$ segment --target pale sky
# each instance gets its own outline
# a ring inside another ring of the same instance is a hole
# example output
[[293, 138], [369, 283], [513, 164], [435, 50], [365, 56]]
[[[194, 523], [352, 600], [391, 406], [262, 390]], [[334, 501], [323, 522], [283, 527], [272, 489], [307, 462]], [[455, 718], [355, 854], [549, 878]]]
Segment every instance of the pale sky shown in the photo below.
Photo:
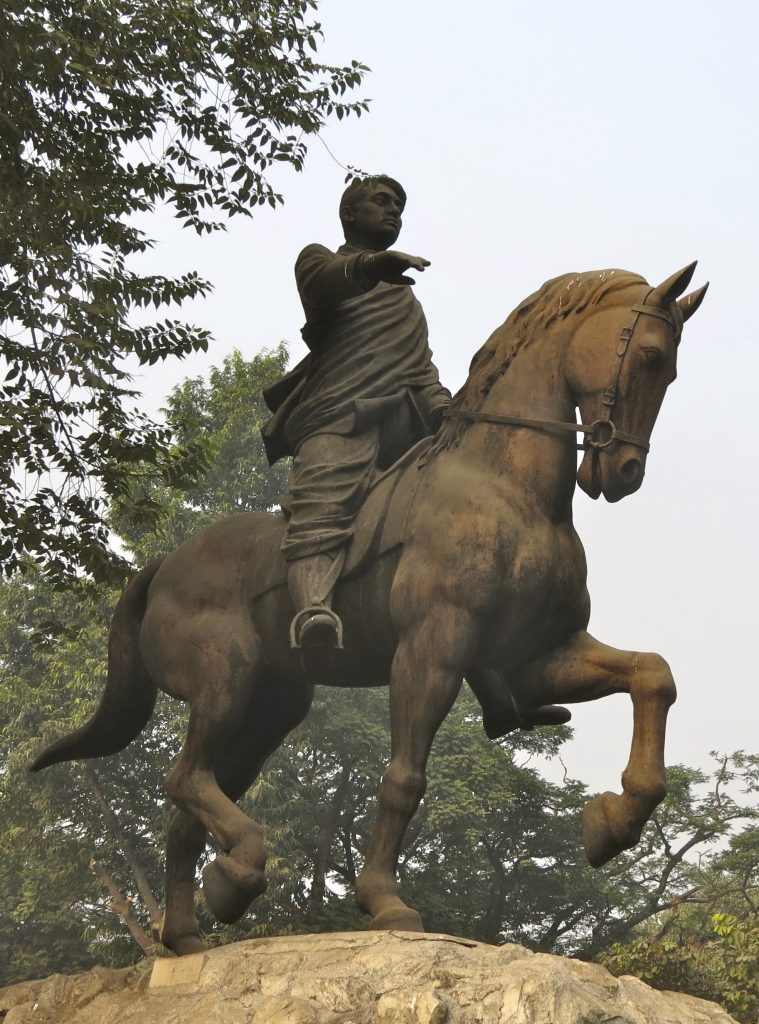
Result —
[[[454, 391], [463, 383], [471, 356], [517, 304], [547, 279], [566, 272], [617, 267], [636, 272], [656, 284], [694, 259], [700, 260], [692, 287], [712, 281], [707, 300], [685, 329], [677, 377], [655, 427], [644, 487], [617, 505], [594, 502], [577, 491], [575, 523], [587, 550], [592, 607], [591, 632], [618, 647], [661, 653], [671, 664], [680, 691], [668, 731], [667, 762], [708, 766], [710, 749], [759, 751], [759, 679], [752, 642], [759, 631], [756, 540], [759, 341], [752, 301], [757, 294], [759, 206], [755, 183], [759, 163], [756, 40], [759, 35], [759, 6], [751, 0], [717, 5], [696, 0], [620, 4], [594, 1], [525, 3], [485, 0], [466, 5], [445, 0], [369, 4], [352, 0], [321, 0], [319, 14], [327, 38], [319, 56], [339, 64], [356, 58], [372, 67], [362, 94], [373, 99], [369, 116], [328, 126], [322, 137], [342, 163], [398, 177], [409, 195], [399, 247], [433, 262], [416, 287], [429, 322], [431, 346], [444, 383]], [[341, 240], [337, 210], [345, 174], [315, 139], [303, 175], [285, 171], [275, 179], [286, 200], [284, 208], [231, 224], [228, 234], [199, 240], [166, 214], [146, 225], [160, 243], [145, 268], [172, 275], [196, 269], [215, 283], [215, 295], [186, 309], [186, 317], [213, 330], [216, 340], [206, 355], [149, 369], [137, 379], [150, 410], [185, 376], [204, 373], [237, 346], [246, 357], [285, 338], [295, 360], [305, 352], [298, 336], [303, 318], [291, 270], [299, 249], [314, 240], [335, 247]], [[565, 758], [569, 772], [597, 789], [617, 789], [631, 733], [631, 705], [625, 695], [574, 708], [575, 738]]]

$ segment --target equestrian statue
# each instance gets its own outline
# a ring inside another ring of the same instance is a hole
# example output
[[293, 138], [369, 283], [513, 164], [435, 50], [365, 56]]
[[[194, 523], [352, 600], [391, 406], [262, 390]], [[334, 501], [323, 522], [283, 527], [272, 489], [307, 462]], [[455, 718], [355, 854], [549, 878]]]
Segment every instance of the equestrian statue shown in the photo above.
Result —
[[568, 720], [567, 705], [626, 691], [633, 705], [633, 737], [621, 791], [590, 799], [583, 812], [583, 840], [590, 864], [599, 866], [637, 843], [646, 820], [665, 796], [664, 742], [667, 711], [677, 695], [669, 666], [659, 654], [616, 650], [587, 633], [590, 611], [584, 551], [571, 519], [575, 481], [591, 497], [616, 502], [641, 487], [653, 425], [675, 369], [683, 324], [701, 304], [707, 285], [685, 296], [695, 262], [653, 288], [642, 277], [619, 269], [567, 274], [549, 281], [518, 305], [473, 358], [467, 382], [452, 400], [440, 383], [429, 351], [426, 323], [406, 272], [427, 267], [428, 261], [393, 250], [406, 197], [398, 182], [381, 175], [349, 186], [339, 207], [347, 243], [336, 251], [308, 245], [296, 263], [296, 279], [306, 314], [304, 336], [311, 354], [265, 396], [274, 415], [263, 431], [270, 459], [293, 454], [290, 488], [281, 513], [241, 513], [212, 525], [134, 576], [117, 605], [110, 632], [108, 681], [99, 706], [87, 724], [43, 751], [32, 766], [35, 771], [57, 762], [115, 754], [135, 738], [150, 719], [158, 688], [191, 706], [186, 742], [165, 783], [173, 808], [167, 838], [163, 944], [180, 955], [204, 949], [193, 907], [196, 868], [210, 832], [221, 851], [203, 870], [204, 897], [217, 919], [232, 923], [264, 889], [266, 856], [259, 826], [236, 805], [271, 755], [308, 712], [315, 686], [389, 686], [392, 750], [380, 787], [373, 837], [356, 884], [356, 901], [376, 929], [424, 930], [419, 913], [404, 903], [395, 877], [403, 836], [426, 790], [426, 764], [433, 740], [465, 680], [481, 703], [487, 735]]

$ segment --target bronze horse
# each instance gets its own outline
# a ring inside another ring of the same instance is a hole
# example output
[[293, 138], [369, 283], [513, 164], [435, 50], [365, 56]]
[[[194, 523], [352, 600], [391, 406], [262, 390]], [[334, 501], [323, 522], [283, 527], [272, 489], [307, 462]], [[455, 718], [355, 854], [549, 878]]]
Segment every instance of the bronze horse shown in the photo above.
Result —
[[[400, 544], [368, 560], [363, 570], [340, 583], [334, 606], [345, 624], [345, 645], [329, 683], [338, 686], [390, 685], [392, 752], [379, 792], [378, 816], [355, 896], [376, 929], [422, 930], [421, 918], [399, 896], [395, 872], [403, 835], [425, 791], [425, 770], [431, 743], [466, 677], [482, 704], [490, 734], [509, 728], [504, 706], [524, 721], [540, 721], [544, 704], [590, 701], [619, 691], [631, 694], [634, 723], [631, 751], [620, 794], [606, 793], [591, 800], [584, 810], [584, 840], [589, 861], [598, 866], [638, 841], [643, 825], [666, 793], [663, 755], [666, 714], [677, 693], [668, 664], [657, 654], [620, 651], [600, 643], [586, 631], [590, 610], [583, 548], [572, 524], [574, 480], [592, 497], [615, 502], [641, 486], [650, 435], [666, 390], [673, 379], [682, 324], [699, 306], [707, 286], [678, 300], [692, 278], [694, 263], [653, 289], [639, 276], [616, 270], [560, 276], [523, 301], [480, 350], [441, 430], [413, 464], [417, 479]], [[196, 866], [210, 831], [222, 850], [202, 872], [209, 908], [223, 921], [235, 921], [264, 889], [265, 853], [259, 828], [235, 803], [257, 777], [265, 761], [308, 712], [314, 686], [287, 640], [292, 608], [285, 585], [261, 586], [261, 579], [277, 563], [284, 524], [280, 516], [251, 512], [220, 521], [136, 575], [116, 608], [110, 635], [108, 682], [99, 707], [87, 725], [47, 749], [33, 767], [120, 751], [143, 729], [153, 709], [157, 688], [191, 705], [187, 742], [165, 785], [173, 803], [166, 853], [167, 891], [162, 942], [180, 955], [203, 949], [193, 905]], [[584, 457], [577, 471], [576, 432], [584, 434]]]

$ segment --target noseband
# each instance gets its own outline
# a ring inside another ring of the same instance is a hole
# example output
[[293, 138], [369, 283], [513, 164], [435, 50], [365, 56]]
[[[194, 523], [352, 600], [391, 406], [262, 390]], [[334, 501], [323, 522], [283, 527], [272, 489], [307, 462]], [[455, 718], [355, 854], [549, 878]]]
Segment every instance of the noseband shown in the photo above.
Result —
[[617, 400], [618, 386], [625, 358], [640, 314], [654, 316], [665, 321], [675, 328], [672, 318], [658, 307], [646, 304], [645, 298], [642, 303], [633, 305], [630, 310], [630, 319], [621, 331], [609, 380], [602, 398], [603, 409], [601, 417], [591, 424], [575, 423], [537, 419], [475, 411], [448, 409], [442, 414], [447, 418], [463, 418], [475, 422], [519, 426], [536, 429], [568, 431], [585, 435], [583, 443], [577, 445], [578, 450], [603, 450], [618, 442], [632, 445], [647, 453], [651, 449], [647, 438], [618, 430], [610, 417]]

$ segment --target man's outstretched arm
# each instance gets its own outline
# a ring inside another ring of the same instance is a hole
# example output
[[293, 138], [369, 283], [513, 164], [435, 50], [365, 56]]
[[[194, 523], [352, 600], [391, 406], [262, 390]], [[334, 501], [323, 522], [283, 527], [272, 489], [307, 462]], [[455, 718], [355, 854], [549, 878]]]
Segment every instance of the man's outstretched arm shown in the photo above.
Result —
[[366, 251], [349, 255], [335, 254], [322, 245], [315, 244], [305, 247], [296, 261], [295, 272], [299, 292], [305, 305], [312, 308], [324, 308], [369, 291], [381, 281], [393, 284], [414, 285], [414, 279], [406, 275], [406, 271], [411, 269], [422, 272], [430, 264], [426, 259], [391, 250], [387, 251]]

